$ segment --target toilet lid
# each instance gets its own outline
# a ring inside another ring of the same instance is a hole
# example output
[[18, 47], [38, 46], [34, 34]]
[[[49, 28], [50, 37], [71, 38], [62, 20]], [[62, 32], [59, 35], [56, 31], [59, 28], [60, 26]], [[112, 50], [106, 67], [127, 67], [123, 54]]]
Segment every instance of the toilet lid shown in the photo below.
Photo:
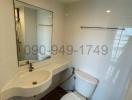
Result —
[[71, 92], [72, 93], [69, 93], [63, 96], [60, 100], [82, 100], [80, 97]]

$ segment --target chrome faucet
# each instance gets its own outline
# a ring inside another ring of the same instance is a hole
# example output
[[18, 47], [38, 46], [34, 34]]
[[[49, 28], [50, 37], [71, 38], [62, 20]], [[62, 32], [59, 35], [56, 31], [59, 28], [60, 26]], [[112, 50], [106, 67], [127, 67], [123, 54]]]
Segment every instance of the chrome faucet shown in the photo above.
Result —
[[34, 68], [31, 62], [28, 60], [27, 63], [29, 66], [29, 72], [31, 72], [35, 69]]
[[33, 63], [29, 63], [29, 72], [32, 72], [34, 69], [33, 65], [31, 64]]

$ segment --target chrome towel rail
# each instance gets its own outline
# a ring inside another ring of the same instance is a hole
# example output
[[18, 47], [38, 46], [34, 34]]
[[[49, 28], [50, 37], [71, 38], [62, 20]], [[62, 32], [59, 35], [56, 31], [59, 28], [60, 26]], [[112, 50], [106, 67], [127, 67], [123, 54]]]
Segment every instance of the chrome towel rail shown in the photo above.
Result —
[[125, 28], [120, 28], [108, 27], [92, 27], [84, 26], [80, 26], [81, 29], [102, 29], [115, 30], [125, 30]]

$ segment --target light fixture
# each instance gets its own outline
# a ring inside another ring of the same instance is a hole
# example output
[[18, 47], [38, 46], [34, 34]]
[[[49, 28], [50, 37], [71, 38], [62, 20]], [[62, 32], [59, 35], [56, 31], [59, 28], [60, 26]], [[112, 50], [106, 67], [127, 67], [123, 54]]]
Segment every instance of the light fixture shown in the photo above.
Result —
[[106, 10], [107, 15], [108, 14], [111, 13], [111, 10]]

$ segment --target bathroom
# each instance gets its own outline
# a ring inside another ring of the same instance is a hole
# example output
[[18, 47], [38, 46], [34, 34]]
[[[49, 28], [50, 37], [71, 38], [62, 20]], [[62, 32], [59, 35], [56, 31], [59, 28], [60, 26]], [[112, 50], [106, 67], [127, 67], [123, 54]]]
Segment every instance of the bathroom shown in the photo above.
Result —
[[[59, 100], [104, 100], [131, 100], [132, 96], [132, 61], [131, 63], [132, 54], [131, 50], [132, 50], [132, 10], [131, 12], [132, 4], [132, 0], [1, 0], [0, 5], [0, 47], [0, 89], [0, 100], [55, 100], [60, 94]], [[45, 55], [40, 56], [37, 52], [33, 57], [32, 55], [24, 56], [24, 52], [20, 52], [22, 47], [21, 42], [22, 39], [18, 33], [21, 33], [19, 27], [21, 21], [22, 23], [22, 17], [24, 18], [23, 22], [26, 26], [21, 26], [24, 31], [26, 30], [25, 39], [28, 43], [28, 47], [32, 47], [29, 44], [37, 41], [38, 44], [31, 48], [33, 51], [37, 51], [37, 46], [42, 46], [42, 52], [44, 44], [48, 50]], [[77, 87], [85, 90], [89, 88], [83, 87], [85, 80], [88, 76], [93, 79], [91, 83], [96, 82], [90, 96], [82, 95], [89, 92], [81, 93]], [[26, 22], [26, 17], [21, 16], [20, 11], [20, 7], [30, 8], [23, 13], [29, 12], [26, 14], [31, 15]], [[81, 88], [77, 82], [82, 82], [82, 80], [76, 81], [81, 75], [86, 77], [83, 77], [84, 81]], [[46, 33], [43, 38], [41, 30]], [[76, 99], [76, 93], [80, 96]], [[25, 83], [30, 81], [32, 84]], [[37, 15], [33, 16], [37, 11]], [[67, 95], [70, 93], [75, 95]], [[41, 28], [39, 27], [45, 27], [45, 29]], [[35, 36], [37, 32], [39, 35]], [[47, 99], [52, 97], [54, 99]], [[32, 25], [36, 22], [35, 26]]]

